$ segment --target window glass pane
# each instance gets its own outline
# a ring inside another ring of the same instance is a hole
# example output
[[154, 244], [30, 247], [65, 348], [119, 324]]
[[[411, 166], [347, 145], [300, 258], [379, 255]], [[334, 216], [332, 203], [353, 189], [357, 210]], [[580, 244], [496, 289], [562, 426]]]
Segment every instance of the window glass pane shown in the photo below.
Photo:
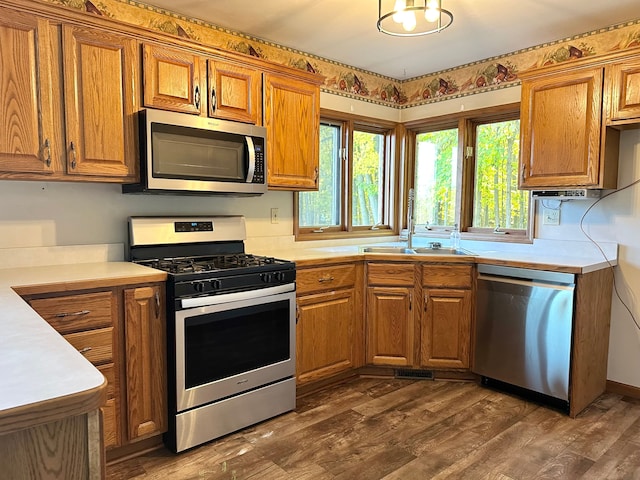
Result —
[[384, 167], [384, 135], [359, 131], [354, 131], [353, 140], [353, 168], [352, 191], [352, 226], [365, 226], [374, 225], [383, 221], [382, 214], [382, 200], [381, 196], [383, 191], [382, 183]]
[[473, 226], [479, 228], [493, 228], [498, 227], [511, 229], [526, 229], [528, 221], [529, 195], [527, 191], [518, 191], [517, 186], [518, 161], [519, 151], [519, 120], [508, 121], [479, 125], [476, 129], [476, 163], [473, 214]]
[[415, 191], [414, 213], [417, 224], [427, 224], [437, 226], [452, 226], [455, 222], [457, 173], [458, 128], [418, 134], [416, 140], [416, 164], [414, 185]]
[[303, 192], [299, 194], [299, 227], [320, 226], [340, 226], [341, 183], [340, 174], [341, 127], [335, 125], [321, 124], [320, 129], [319, 190], [315, 192]]

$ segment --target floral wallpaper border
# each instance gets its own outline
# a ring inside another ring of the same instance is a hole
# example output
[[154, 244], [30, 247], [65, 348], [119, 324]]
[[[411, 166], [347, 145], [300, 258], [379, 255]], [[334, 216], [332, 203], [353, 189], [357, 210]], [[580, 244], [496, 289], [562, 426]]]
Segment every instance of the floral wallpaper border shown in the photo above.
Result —
[[445, 100], [520, 85], [519, 72], [540, 66], [569, 61], [581, 57], [601, 54], [640, 46], [640, 19], [611, 26], [491, 58], [401, 81], [260, 39], [248, 34], [227, 29], [202, 20], [187, 17], [133, 0], [41, 0], [47, 3], [52, 3], [84, 11], [89, 14], [106, 16], [131, 24], [193, 40], [204, 44], [261, 58], [269, 61], [320, 74], [325, 78], [321, 91], [396, 108], [407, 108]]

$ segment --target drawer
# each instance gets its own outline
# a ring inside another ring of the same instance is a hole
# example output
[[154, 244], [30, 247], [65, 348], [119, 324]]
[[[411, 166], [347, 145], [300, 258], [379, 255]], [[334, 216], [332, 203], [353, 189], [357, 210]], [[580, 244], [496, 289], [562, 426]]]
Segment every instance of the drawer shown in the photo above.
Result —
[[58, 331], [63, 334], [79, 331], [111, 326], [113, 316], [112, 305], [113, 295], [111, 291], [91, 293], [68, 296], [34, 299], [29, 302], [33, 309]]
[[355, 284], [356, 272], [356, 267], [354, 263], [349, 265], [342, 265], [305, 269], [298, 270], [296, 273], [296, 288], [298, 294], [303, 294], [340, 288], [351, 287]]
[[439, 287], [448, 288], [471, 288], [472, 284], [472, 271], [473, 267], [469, 265], [423, 265], [423, 273], [422, 278], [423, 282], [423, 286], [439, 288]]
[[382, 263], [367, 263], [367, 285], [374, 285], [397, 286], [414, 286], [414, 276], [415, 268], [414, 264]]
[[109, 364], [101, 365], [96, 368], [103, 374], [107, 381], [107, 399], [111, 399], [115, 397], [117, 392], [116, 373], [114, 363]]
[[99, 365], [112, 362], [113, 360], [112, 346], [113, 340], [113, 327], [68, 334], [63, 337], [70, 343], [90, 361], [95, 365]]
[[119, 431], [117, 422], [116, 405], [115, 399], [109, 399], [101, 409], [103, 424], [103, 436], [105, 449], [119, 445], [119, 437], [118, 433]]

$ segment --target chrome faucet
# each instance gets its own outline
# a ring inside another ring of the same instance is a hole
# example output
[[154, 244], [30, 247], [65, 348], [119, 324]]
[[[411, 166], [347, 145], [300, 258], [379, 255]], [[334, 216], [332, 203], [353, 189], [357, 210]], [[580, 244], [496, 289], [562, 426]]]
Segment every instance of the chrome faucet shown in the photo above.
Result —
[[414, 229], [415, 218], [414, 217], [414, 207], [415, 193], [413, 188], [409, 189], [408, 199], [407, 222], [407, 248], [412, 248]]

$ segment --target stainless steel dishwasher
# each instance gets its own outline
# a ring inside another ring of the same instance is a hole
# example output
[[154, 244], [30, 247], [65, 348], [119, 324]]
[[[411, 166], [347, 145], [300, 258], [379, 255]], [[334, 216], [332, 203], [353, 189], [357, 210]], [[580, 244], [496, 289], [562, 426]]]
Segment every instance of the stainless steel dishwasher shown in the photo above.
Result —
[[473, 371], [483, 376], [483, 383], [494, 380], [525, 389], [568, 402], [574, 302], [575, 274], [489, 265], [478, 265], [476, 325]]

